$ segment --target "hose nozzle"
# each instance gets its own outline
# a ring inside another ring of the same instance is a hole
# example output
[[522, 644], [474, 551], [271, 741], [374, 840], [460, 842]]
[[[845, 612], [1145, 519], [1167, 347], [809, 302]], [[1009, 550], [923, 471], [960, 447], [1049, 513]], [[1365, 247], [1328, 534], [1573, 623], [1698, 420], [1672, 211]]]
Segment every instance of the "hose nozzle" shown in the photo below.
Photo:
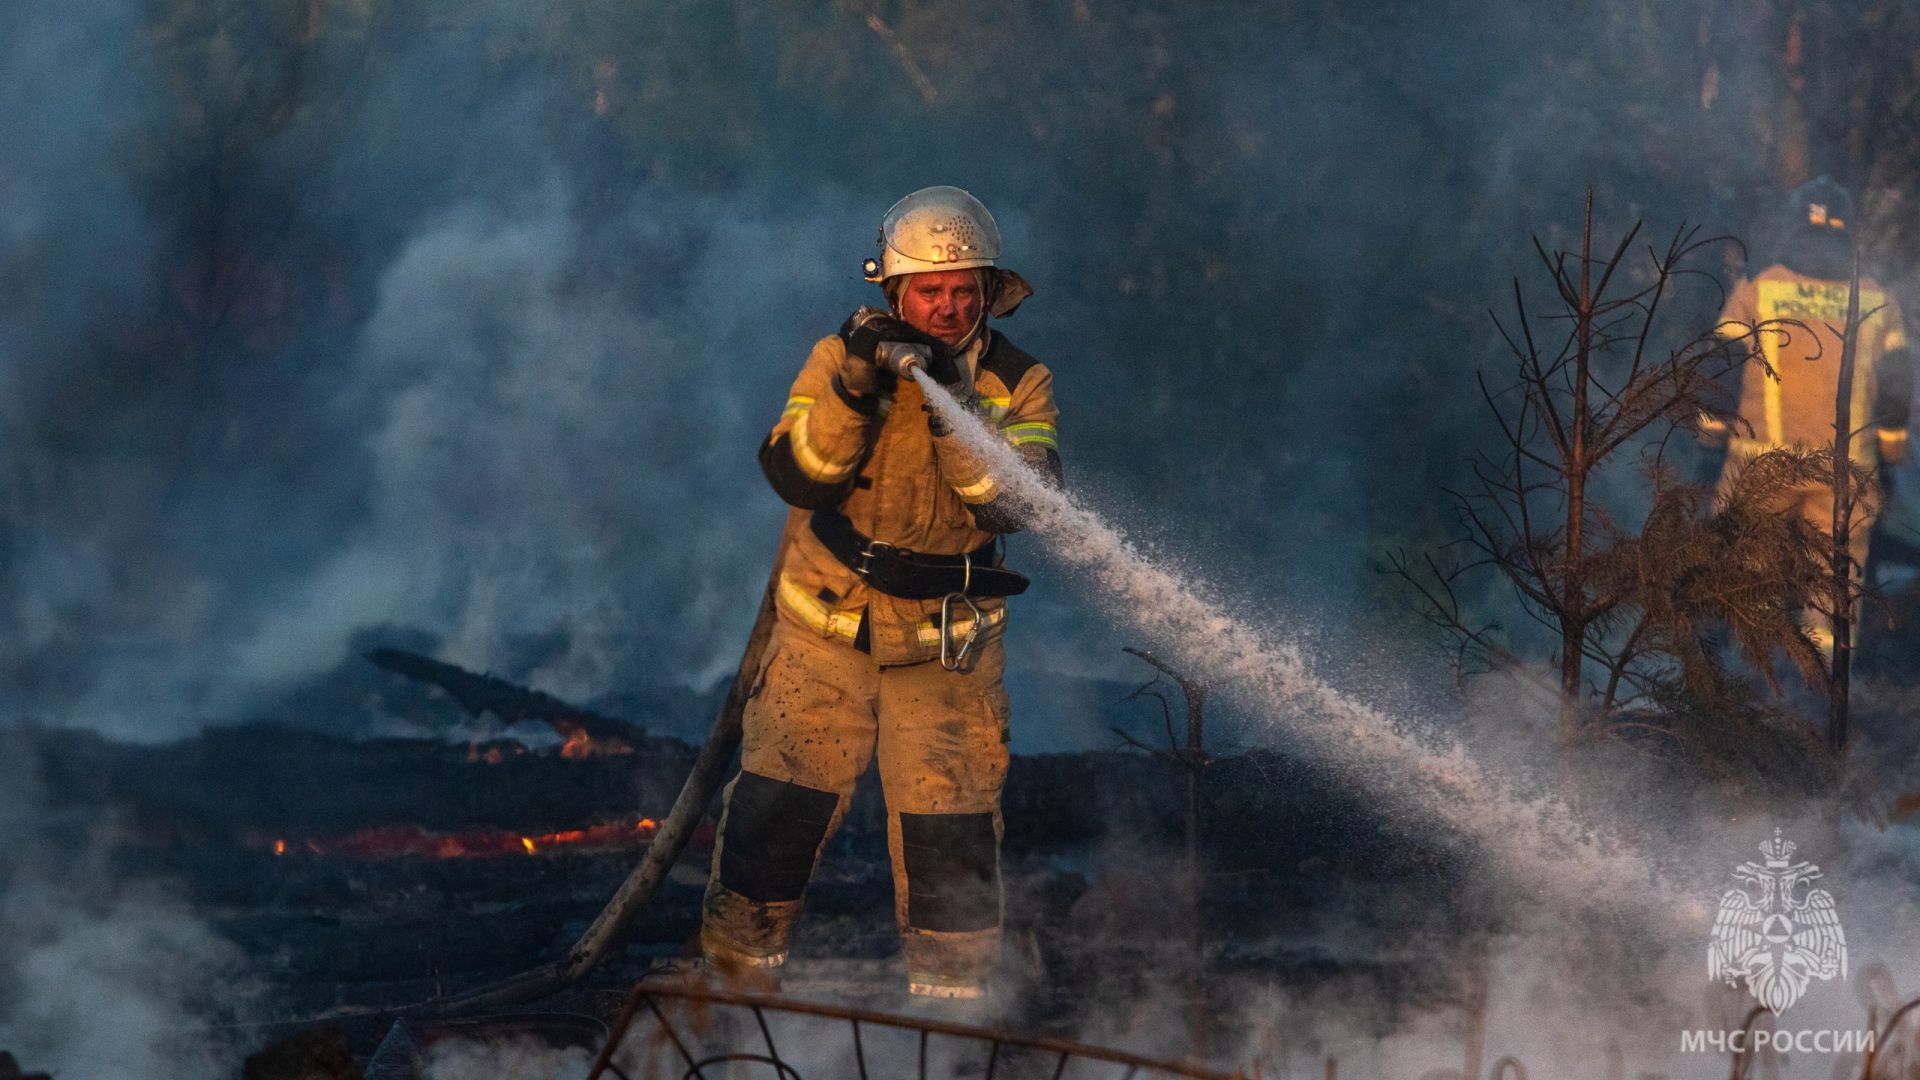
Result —
[[911, 378], [915, 369], [925, 370], [932, 356], [931, 348], [921, 344], [906, 342], [882, 342], [875, 349], [875, 359], [879, 366], [903, 378]]

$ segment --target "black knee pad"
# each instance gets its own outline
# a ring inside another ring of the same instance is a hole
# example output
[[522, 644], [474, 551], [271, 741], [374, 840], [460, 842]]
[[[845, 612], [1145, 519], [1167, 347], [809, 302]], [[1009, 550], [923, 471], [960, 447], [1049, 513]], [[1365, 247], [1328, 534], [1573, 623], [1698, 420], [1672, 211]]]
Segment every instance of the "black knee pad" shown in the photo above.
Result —
[[810, 877], [816, 852], [826, 834], [839, 798], [836, 794], [742, 770], [737, 779], [727, 809], [720, 870], [721, 884], [758, 904], [801, 900]]
[[908, 924], [915, 928], [941, 932], [977, 931], [998, 927], [1000, 920], [1000, 887], [996, 840], [992, 813], [940, 814], [901, 813], [900, 820], [904, 860], [908, 885]]

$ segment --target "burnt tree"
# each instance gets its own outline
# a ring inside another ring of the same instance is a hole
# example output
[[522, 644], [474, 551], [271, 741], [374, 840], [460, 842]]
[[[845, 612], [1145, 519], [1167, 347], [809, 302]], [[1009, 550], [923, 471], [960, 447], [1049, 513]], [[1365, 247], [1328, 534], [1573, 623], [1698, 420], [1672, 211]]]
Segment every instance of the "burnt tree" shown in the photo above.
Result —
[[[1533, 310], [1516, 278], [1512, 318], [1494, 316], [1513, 363], [1505, 380], [1479, 379], [1483, 399], [1500, 432], [1499, 449], [1473, 459], [1471, 484], [1451, 492], [1470, 557], [1458, 566], [1394, 552], [1384, 568], [1413, 586], [1424, 615], [1458, 640], [1463, 669], [1470, 657], [1492, 667], [1521, 659], [1490, 625], [1477, 625], [1454, 590], [1461, 573], [1494, 567], [1556, 643], [1557, 705], [1563, 741], [1575, 742], [1634, 708], [1670, 714], [1707, 702], [1721, 715], [1743, 695], [1722, 666], [1712, 627], [1730, 626], [1734, 645], [1772, 679], [1771, 654], [1781, 648], [1811, 683], [1822, 679], [1818, 655], [1794, 621], [1795, 611], [1822, 596], [1823, 545], [1807, 526], [1770, 512], [1777, 492], [1821, 476], [1827, 454], [1785, 450], [1759, 456], [1716, 491], [1677, 482], [1663, 458], [1670, 436], [1712, 420], [1743, 430], [1726, 385], [1748, 359], [1754, 336], [1779, 327], [1727, 325], [1677, 338], [1662, 325], [1684, 279], [1708, 276], [1689, 265], [1698, 252], [1723, 241], [1682, 226], [1665, 247], [1632, 256], [1638, 224], [1609, 252], [1595, 253], [1592, 192], [1588, 192], [1578, 252], [1552, 252], [1535, 241], [1556, 302], [1546, 314]], [[1592, 482], [1606, 470], [1637, 463], [1643, 477], [1634, 500], [1644, 504], [1640, 528], [1628, 528], [1592, 494]]]

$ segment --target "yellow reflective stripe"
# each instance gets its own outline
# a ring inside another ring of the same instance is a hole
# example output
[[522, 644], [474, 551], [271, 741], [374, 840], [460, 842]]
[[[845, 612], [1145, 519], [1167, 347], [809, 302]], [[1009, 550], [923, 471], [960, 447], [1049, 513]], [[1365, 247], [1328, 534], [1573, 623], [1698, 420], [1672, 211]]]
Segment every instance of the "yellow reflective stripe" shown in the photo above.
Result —
[[808, 411], [814, 403], [815, 399], [811, 397], [797, 395], [789, 398], [781, 418], [796, 417]]
[[979, 411], [983, 413], [989, 421], [997, 423], [1005, 418], [1009, 410], [1011, 398], [1004, 396], [995, 397], [989, 396], [977, 396], [976, 400]]
[[[919, 622], [916, 627], [916, 637], [919, 644], [926, 647], [936, 647], [940, 644], [941, 632], [933, 619], [929, 618]], [[989, 630], [1003, 622], [1006, 615], [1005, 606], [983, 611], [981, 616], [982, 630]], [[972, 629], [973, 621], [971, 617], [962, 618], [956, 617], [953, 629], [957, 637], [964, 638]]]
[[1904, 458], [1908, 441], [1908, 432], [1903, 429], [1879, 428], [1877, 432], [1879, 456], [1883, 461], [1894, 462]]
[[808, 432], [810, 412], [802, 412], [797, 418], [791, 430], [790, 444], [796, 460], [802, 471], [818, 483], [835, 483], [844, 479], [854, 471], [857, 461], [841, 463], [829, 460], [816, 451], [811, 444]]
[[1714, 332], [1718, 336], [1730, 340], [1737, 340], [1752, 332], [1753, 327], [1746, 323], [1738, 320], [1726, 320], [1717, 325]]
[[[839, 636], [851, 641], [857, 637], [862, 617], [862, 610], [834, 610], [783, 573], [779, 578], [776, 593], [778, 602], [806, 625], [822, 634]], [[915, 639], [922, 647], [937, 648], [940, 642], [940, 630], [934, 618], [921, 619], [915, 626]], [[1003, 606], [981, 612], [982, 632], [990, 630], [1004, 622], [1007, 610]], [[972, 617], [956, 617], [955, 633], [962, 637], [972, 631]]]
[[851, 640], [857, 636], [862, 616], [861, 610], [832, 610], [816, 596], [797, 584], [784, 572], [779, 578], [776, 595], [780, 603], [807, 625], [823, 634], [838, 635]]
[[998, 485], [990, 474], [983, 474], [978, 481], [967, 485], [955, 484], [951, 485], [956, 494], [966, 503], [977, 504], [989, 502], [998, 494]]
[[1057, 449], [1057, 429], [1053, 424], [1042, 422], [1027, 422], [1005, 426], [1001, 431], [1015, 447], [1028, 444], [1035, 444]]

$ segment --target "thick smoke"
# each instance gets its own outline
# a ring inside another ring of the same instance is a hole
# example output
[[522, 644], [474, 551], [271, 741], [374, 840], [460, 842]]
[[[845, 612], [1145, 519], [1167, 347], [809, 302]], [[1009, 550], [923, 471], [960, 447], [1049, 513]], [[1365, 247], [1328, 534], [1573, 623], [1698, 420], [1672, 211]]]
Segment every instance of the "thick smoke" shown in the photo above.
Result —
[[[1603, 211], [1726, 221], [1760, 175], [1744, 118], [1766, 50], [1704, 6], [1633, 27], [1492, 3], [1458, 17], [1405, 12], [1377, 25], [1167, 14], [1131, 26], [1095, 4], [988, 25], [924, 13], [897, 29], [953, 45], [919, 58], [941, 92], [936, 112], [893, 76], [901, 62], [857, 17], [804, 26], [781, 8], [679, 13], [634, 56], [604, 55], [629, 33], [499, 3], [448, 9], [328, 4], [159, 10], [103, 0], [58, 9], [35, 1], [17, 13], [1, 67], [17, 132], [5, 163], [0, 338], [6, 471], [5, 658], [9, 712], [149, 739], [256, 714], [299, 675], [332, 669], [353, 632], [395, 624], [427, 632], [445, 656], [587, 698], [662, 682], [702, 685], [731, 667], [781, 510], [756, 477], [751, 455], [809, 341], [870, 295], [854, 271], [884, 203], [918, 183], [958, 180], [1000, 207], [1011, 256], [1042, 292], [1007, 330], [1059, 370], [1069, 475], [1162, 518], [1169, 537], [1259, 594], [1309, 606], [1334, 648], [1365, 649], [1391, 619], [1367, 568], [1379, 546], [1434, 536], [1441, 485], [1483, 428], [1470, 373], [1497, 350], [1482, 313], [1537, 232], [1562, 241], [1582, 186], [1603, 170]], [[1042, 580], [1023, 606], [1015, 684], [1053, 673], [1131, 679], [1119, 639], [1028, 545], [1015, 545]], [[1658, 86], [1622, 66], [1617, 86], [1548, 78], [1558, 56], [1663, 47]], [[788, 53], [809, 32], [846, 65], [796, 66]], [[1651, 146], [1630, 176], [1609, 148]], [[1698, 91], [1710, 55], [1723, 57], [1710, 103]], [[1106, 96], [1114, 77], [1137, 83], [1139, 99]], [[853, 92], [873, 123], [843, 122]], [[1098, 711], [1054, 694], [1046, 707]]]
[[528, 675], [554, 692], [585, 699], [634, 682], [713, 678], [719, 646], [739, 628], [738, 595], [751, 595], [770, 543], [753, 543], [778, 531], [777, 509], [742, 510], [752, 478], [744, 452], [763, 417], [709, 394], [719, 343], [626, 308], [602, 283], [568, 280], [577, 271], [577, 228], [556, 185], [535, 194], [514, 214], [473, 206], [457, 208], [408, 245], [388, 271], [341, 389], [342, 408], [373, 420], [365, 442], [372, 464], [366, 512], [314, 576], [268, 613], [244, 654], [244, 669], [272, 677], [304, 674], [317, 657], [337, 656], [355, 631], [369, 624], [421, 622], [443, 629], [445, 651], [475, 667], [498, 670], [525, 665], [512, 648], [518, 638], [554, 634], [561, 642]]
[[0, 859], [0, 1047], [14, 1054], [23, 1066], [64, 1075], [126, 1080], [230, 1074], [246, 1049], [231, 1022], [244, 1018], [261, 990], [241, 949], [212, 930], [186, 899], [159, 883], [129, 881], [118, 873], [113, 857], [126, 825], [112, 821], [86, 823], [47, 810], [32, 778], [39, 766], [25, 741], [0, 735], [0, 753], [8, 763], [10, 785], [0, 789], [0, 834], [8, 838]]

